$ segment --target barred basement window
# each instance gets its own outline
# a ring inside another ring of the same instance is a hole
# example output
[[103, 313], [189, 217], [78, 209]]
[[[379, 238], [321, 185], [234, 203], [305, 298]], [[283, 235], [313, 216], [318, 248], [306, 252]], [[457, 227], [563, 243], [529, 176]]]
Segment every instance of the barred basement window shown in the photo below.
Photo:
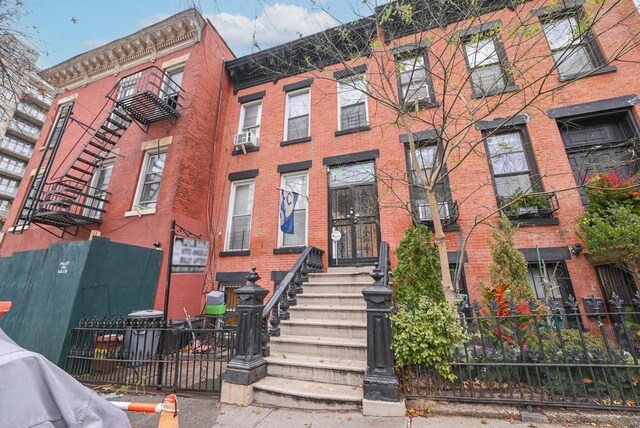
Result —
[[368, 121], [367, 114], [366, 82], [363, 75], [358, 75], [342, 80], [338, 84], [339, 123], [339, 130], [357, 129], [366, 126]]

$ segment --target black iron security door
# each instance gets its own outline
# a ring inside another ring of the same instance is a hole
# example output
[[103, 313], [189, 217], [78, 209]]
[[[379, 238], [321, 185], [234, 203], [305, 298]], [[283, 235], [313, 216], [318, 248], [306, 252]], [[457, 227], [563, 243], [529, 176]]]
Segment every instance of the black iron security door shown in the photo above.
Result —
[[330, 266], [347, 266], [372, 265], [377, 261], [380, 236], [379, 229], [379, 214], [374, 162], [369, 163], [348, 165], [332, 168], [329, 173], [329, 180], [330, 190], [329, 195], [330, 225]]

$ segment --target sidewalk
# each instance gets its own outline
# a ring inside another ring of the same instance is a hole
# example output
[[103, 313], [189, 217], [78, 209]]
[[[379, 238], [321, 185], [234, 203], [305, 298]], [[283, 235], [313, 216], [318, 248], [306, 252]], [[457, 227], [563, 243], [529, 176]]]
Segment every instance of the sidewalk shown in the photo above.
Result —
[[[184, 397], [178, 396], [178, 405], [180, 426], [188, 428], [212, 427], [245, 428], [279, 428], [283, 427], [302, 428], [320, 427], [324, 428], [361, 427], [390, 428], [424, 428], [428, 427], [447, 428], [565, 428], [567, 425], [555, 424], [530, 423], [526, 422], [468, 417], [440, 416], [410, 418], [406, 417], [381, 418], [367, 417], [357, 412], [346, 413], [338, 412], [312, 411], [252, 406], [246, 407], [219, 404], [217, 399], [208, 397]], [[135, 428], [156, 428], [160, 415], [150, 414], [128, 413], [129, 418]], [[163, 395], [127, 395], [117, 398], [118, 401], [135, 401], [162, 402]], [[580, 428], [593, 427], [593, 425], [572, 424], [571, 427]]]

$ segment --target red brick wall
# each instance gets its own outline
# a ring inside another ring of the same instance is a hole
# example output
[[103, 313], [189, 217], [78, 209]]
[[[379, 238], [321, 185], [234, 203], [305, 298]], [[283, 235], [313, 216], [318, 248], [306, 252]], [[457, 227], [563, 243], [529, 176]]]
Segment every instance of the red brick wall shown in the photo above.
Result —
[[[289, 270], [298, 255], [272, 255], [277, 242], [280, 175], [277, 171], [277, 165], [312, 159], [313, 165], [309, 172], [309, 211], [308, 244], [328, 251], [327, 168], [321, 163], [324, 157], [376, 149], [380, 149], [380, 157], [376, 160], [379, 184], [381, 237], [395, 249], [411, 219], [400, 206], [409, 202], [407, 184], [389, 177], [404, 177], [406, 173], [404, 150], [397, 137], [405, 132], [392, 124], [396, 119], [393, 111], [369, 101], [368, 109], [371, 130], [337, 137], [337, 106], [336, 83], [327, 77], [338, 67], [329, 67], [321, 72], [313, 72], [251, 87], [229, 95], [228, 108], [218, 146], [216, 189], [213, 226], [216, 234], [216, 255], [224, 247], [230, 186], [228, 173], [254, 169], [260, 169], [255, 185], [250, 256], [218, 257], [214, 264], [217, 272], [244, 271], [255, 265], [263, 278], [262, 285], [270, 287], [270, 270]], [[616, 62], [617, 72], [583, 78], [526, 109], [531, 120], [526, 127], [545, 190], [558, 192], [560, 209], [553, 215], [559, 219], [559, 225], [523, 227], [517, 232], [516, 245], [520, 248], [568, 247], [577, 242], [575, 219], [583, 210], [563, 144], [556, 122], [544, 114], [548, 109], [639, 93], [635, 62], [640, 60], [640, 50], [634, 48], [628, 55], [629, 62]], [[480, 144], [476, 153], [466, 159], [462, 168], [454, 168], [456, 156], [452, 156], [450, 182], [453, 199], [460, 203], [460, 232], [447, 232], [448, 251], [457, 251], [460, 239], [472, 231], [476, 216], [485, 216], [498, 209], [484, 146]], [[311, 142], [280, 147], [284, 131], [285, 96], [283, 85], [315, 77], [311, 90]], [[232, 157], [233, 137], [237, 132], [240, 110], [238, 97], [264, 90], [259, 151]], [[488, 281], [490, 226], [481, 224], [470, 234], [466, 249], [468, 260], [464, 267], [471, 299], [480, 298], [481, 283]], [[605, 56], [640, 27], [640, 16], [635, 12], [633, 3], [629, 0], [617, 7], [600, 25], [608, 31], [598, 39]], [[577, 298], [600, 293], [595, 271], [583, 254], [566, 261]], [[530, 54], [533, 73], [542, 73], [552, 67], [548, 45], [537, 39], [517, 48], [506, 39], [507, 56]], [[505, 102], [486, 120], [508, 116], [518, 111], [524, 99], [519, 95]], [[451, 132], [468, 127], [467, 115], [458, 107], [458, 121], [451, 125]], [[463, 141], [470, 146], [482, 140], [481, 132], [473, 128]], [[370, 59], [367, 80], [377, 79], [376, 62]], [[457, 62], [457, 72], [466, 76], [466, 65], [463, 58]], [[513, 11], [504, 10], [497, 16], [508, 22]], [[541, 2], [531, 2], [522, 13], [541, 6]], [[451, 47], [432, 45], [431, 49], [449, 52]], [[410, 36], [395, 42], [400, 45], [416, 40]], [[442, 94], [442, 86], [435, 80], [435, 94]], [[413, 129], [418, 132], [431, 127], [418, 124]], [[557, 76], [552, 76], [549, 85], [558, 85]], [[433, 112], [427, 110], [423, 114], [426, 121]], [[493, 214], [489, 220], [495, 225], [498, 216]], [[627, 25], [614, 25], [624, 17]], [[632, 113], [638, 118], [639, 109], [635, 106]], [[467, 84], [467, 97], [471, 100], [471, 91]], [[393, 66], [392, 60], [386, 59], [387, 66]]]

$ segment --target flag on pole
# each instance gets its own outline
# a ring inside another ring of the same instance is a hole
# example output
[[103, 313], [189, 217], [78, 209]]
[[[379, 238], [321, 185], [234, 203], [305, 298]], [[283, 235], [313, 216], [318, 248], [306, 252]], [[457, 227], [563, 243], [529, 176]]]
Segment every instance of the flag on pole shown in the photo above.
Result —
[[280, 228], [283, 233], [288, 234], [294, 234], [294, 211], [298, 196], [296, 192], [281, 190], [280, 218]]

